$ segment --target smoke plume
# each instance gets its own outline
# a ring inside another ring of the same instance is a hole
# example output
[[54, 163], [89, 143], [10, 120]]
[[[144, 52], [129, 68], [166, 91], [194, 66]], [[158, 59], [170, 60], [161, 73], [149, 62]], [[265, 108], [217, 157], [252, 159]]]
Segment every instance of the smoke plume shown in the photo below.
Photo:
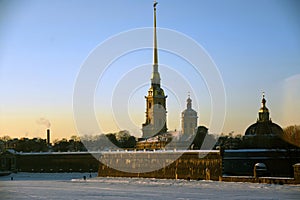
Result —
[[46, 126], [46, 128], [50, 128], [51, 124], [49, 120], [45, 118], [40, 118], [36, 121], [37, 123], [37, 124]]

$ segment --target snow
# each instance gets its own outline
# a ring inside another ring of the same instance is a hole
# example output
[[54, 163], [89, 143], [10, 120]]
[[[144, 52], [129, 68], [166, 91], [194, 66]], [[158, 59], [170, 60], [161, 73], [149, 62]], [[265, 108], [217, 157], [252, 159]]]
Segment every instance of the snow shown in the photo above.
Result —
[[[245, 183], [202, 181], [175, 180], [161, 179], [130, 178], [96, 177], [96, 173], [92, 173], [90, 179], [90, 173], [19, 173], [8, 176], [0, 177], [0, 199], [67, 199], [109, 199], [121, 199], [125, 200], [132, 199], [136, 200], [151, 199], [164, 199], [168, 200], [179, 199], [177, 200], [186, 199], [299, 199], [300, 195], [300, 185], [273, 185], [267, 184]], [[86, 181], [82, 178], [86, 175]]]

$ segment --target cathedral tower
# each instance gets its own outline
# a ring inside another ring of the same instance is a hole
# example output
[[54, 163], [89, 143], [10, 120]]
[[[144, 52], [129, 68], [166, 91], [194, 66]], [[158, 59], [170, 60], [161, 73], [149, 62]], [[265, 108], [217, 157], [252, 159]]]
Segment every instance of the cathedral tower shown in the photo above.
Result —
[[197, 120], [198, 118], [197, 113], [196, 111], [192, 109], [192, 101], [190, 97], [190, 95], [187, 100], [187, 107], [182, 113], [182, 121], [181, 127], [182, 125], [182, 130], [183, 134], [191, 135], [194, 134], [195, 130], [197, 126]]
[[147, 138], [167, 132], [166, 119], [166, 100], [167, 96], [165, 96], [164, 91], [160, 85], [160, 75], [158, 71], [158, 53], [157, 44], [156, 21], [156, 10], [157, 2], [155, 1], [153, 5], [154, 11], [154, 31], [153, 36], [154, 34], [153, 61], [153, 68], [151, 80], [151, 86], [148, 91], [148, 95], [145, 96], [146, 100], [146, 120], [142, 128], [143, 138]]

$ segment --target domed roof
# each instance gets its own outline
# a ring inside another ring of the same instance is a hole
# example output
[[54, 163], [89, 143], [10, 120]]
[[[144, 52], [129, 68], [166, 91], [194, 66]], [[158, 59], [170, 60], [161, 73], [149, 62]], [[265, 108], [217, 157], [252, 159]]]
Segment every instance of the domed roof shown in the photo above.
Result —
[[265, 95], [263, 93], [262, 104], [262, 105], [260, 109], [259, 110], [259, 117], [256, 123], [255, 123], [248, 127], [245, 133], [246, 136], [256, 136], [263, 135], [276, 136], [280, 136], [284, 133], [283, 132], [282, 128], [278, 125], [272, 122], [269, 117], [269, 111], [266, 105]]
[[252, 136], [264, 135], [275, 136], [282, 136], [283, 132], [282, 128], [278, 125], [272, 122], [273, 121], [263, 122], [259, 122], [259, 121], [255, 123], [248, 127], [245, 133], [245, 135]]
[[243, 137], [243, 141], [241, 145], [242, 148], [262, 148], [266, 149], [279, 148], [285, 148], [289, 146], [289, 144], [284, 141], [283, 138], [283, 129], [278, 125], [272, 122], [270, 118], [269, 117], [269, 111], [266, 106], [266, 101], [263, 94], [262, 105], [262, 106], [259, 110], [259, 114], [258, 112], [259, 117], [257, 120], [257, 122], [251, 125], [247, 128], [245, 132], [245, 136]]

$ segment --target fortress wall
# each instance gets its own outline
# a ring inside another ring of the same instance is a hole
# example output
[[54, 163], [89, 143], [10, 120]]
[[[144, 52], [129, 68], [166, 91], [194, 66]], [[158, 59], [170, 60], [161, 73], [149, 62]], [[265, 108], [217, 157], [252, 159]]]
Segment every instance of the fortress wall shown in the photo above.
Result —
[[[117, 153], [113, 153], [103, 154], [101, 158], [98, 173], [98, 177], [133, 177], [178, 179], [201, 179], [218, 180], [222, 175], [222, 159], [220, 153], [217, 151], [206, 152], [196, 151], [185, 151], [184, 153], [180, 152], [139, 152]], [[157, 166], [161, 166], [161, 168], [149, 172], [139, 173], [133, 171], [138, 171], [138, 169], [149, 169], [149, 165]], [[177, 156], [179, 158], [173, 162], [171, 160]], [[167, 162], [167, 164], [163, 163]]]
[[279, 149], [240, 149], [238, 150], [225, 150], [223, 157], [223, 174], [227, 175], [240, 176], [253, 176], [253, 171], [255, 163], [264, 163], [268, 170], [268, 176], [279, 177], [294, 177], [294, 172], [293, 165], [300, 162], [300, 151], [296, 149], [295, 150]]
[[89, 153], [40, 153], [42, 154], [36, 153], [26, 153], [22, 154], [17, 154], [17, 171], [22, 172], [84, 172], [97, 171], [99, 165], [97, 160]]

